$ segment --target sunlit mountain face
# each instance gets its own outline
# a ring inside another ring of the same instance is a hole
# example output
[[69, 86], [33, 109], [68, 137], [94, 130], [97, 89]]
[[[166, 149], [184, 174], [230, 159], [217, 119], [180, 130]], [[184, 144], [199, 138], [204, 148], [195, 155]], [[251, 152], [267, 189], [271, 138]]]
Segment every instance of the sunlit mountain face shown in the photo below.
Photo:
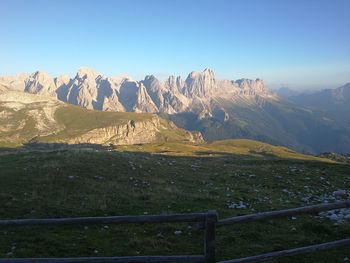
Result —
[[50, 98], [89, 109], [101, 111], [155, 113], [174, 122], [178, 126], [188, 130], [201, 132], [205, 140], [210, 141], [221, 139], [244, 138], [256, 139], [273, 144], [287, 146], [300, 151], [317, 153], [333, 151], [347, 153], [350, 149], [348, 117], [349, 103], [349, 85], [308, 95], [303, 94], [286, 97], [281, 97], [269, 89], [261, 79], [219, 80], [211, 69], [206, 69], [201, 73], [192, 71], [184, 80], [180, 77], [171, 76], [162, 82], [153, 75], [148, 75], [142, 80], [137, 81], [127, 77], [111, 77], [105, 76], [92, 69], [83, 67], [78, 72], [73, 79], [67, 76], [52, 77], [42, 71], [38, 71], [32, 74], [21, 74], [11, 77], [0, 77], [1, 89], [14, 90], [50, 97]]

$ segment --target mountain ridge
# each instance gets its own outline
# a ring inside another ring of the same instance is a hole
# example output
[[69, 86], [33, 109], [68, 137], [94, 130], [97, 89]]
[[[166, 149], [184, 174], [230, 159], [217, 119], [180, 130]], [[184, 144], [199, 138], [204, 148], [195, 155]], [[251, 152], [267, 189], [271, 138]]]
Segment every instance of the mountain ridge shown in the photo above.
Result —
[[261, 79], [220, 80], [215, 77], [215, 73], [211, 69], [206, 69], [202, 72], [193, 71], [184, 79], [180, 76], [170, 76], [164, 81], [159, 80], [153, 75], [148, 75], [142, 80], [136, 81], [127, 76], [111, 77], [102, 75], [95, 70], [83, 66], [73, 78], [62, 76], [53, 78], [41, 71], [30, 74], [21, 74], [11, 77], [0, 77], [0, 84], [7, 89], [23, 91], [52, 97], [61, 101], [89, 109], [104, 111], [147, 113], [156, 113], [169, 120], [173, 121], [178, 127], [191, 131], [200, 131], [206, 141], [225, 139], [235, 139], [246, 138], [284, 146], [302, 152], [314, 153], [331, 152], [350, 153], [350, 126], [341, 119], [328, 112], [308, 107], [280, 97], [268, 88]]
[[324, 111], [330, 114], [341, 121], [346, 121], [350, 126], [350, 82], [342, 86], [334, 89], [325, 89], [308, 94], [298, 94], [287, 99], [300, 106], [301, 106], [319, 110]]
[[192, 71], [184, 81], [180, 76], [170, 76], [164, 81], [160, 81], [153, 75], [149, 75], [140, 81], [134, 81], [127, 77], [106, 77], [98, 73], [96, 70], [85, 67], [81, 67], [73, 79], [66, 76], [52, 77], [42, 71], [37, 71], [31, 75], [27, 74], [22, 74], [20, 78], [16, 76], [4, 77], [0, 77], [0, 83], [19, 90], [34, 94], [41, 94], [50, 95], [58, 98], [59, 100], [90, 109], [113, 111], [127, 111], [161, 113], [173, 114], [185, 111], [210, 111], [208, 100], [217, 97], [229, 97], [237, 99], [241, 96], [245, 98], [257, 96], [264, 97], [271, 99], [277, 99], [274, 93], [265, 87], [264, 83], [259, 79], [253, 80], [241, 79], [236, 81], [224, 80], [217, 80], [213, 71], [209, 69], [205, 69], [202, 73]]

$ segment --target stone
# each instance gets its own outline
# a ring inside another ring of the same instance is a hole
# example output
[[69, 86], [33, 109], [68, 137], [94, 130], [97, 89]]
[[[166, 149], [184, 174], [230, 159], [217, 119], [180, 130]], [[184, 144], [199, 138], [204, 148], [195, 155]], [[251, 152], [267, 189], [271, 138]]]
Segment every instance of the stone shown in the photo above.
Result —
[[339, 197], [348, 195], [347, 194], [347, 191], [342, 189], [339, 189], [335, 191], [331, 194], [335, 197]]
[[329, 219], [333, 221], [338, 221], [339, 218], [338, 217], [336, 214], [331, 214], [333, 215], [329, 216]]

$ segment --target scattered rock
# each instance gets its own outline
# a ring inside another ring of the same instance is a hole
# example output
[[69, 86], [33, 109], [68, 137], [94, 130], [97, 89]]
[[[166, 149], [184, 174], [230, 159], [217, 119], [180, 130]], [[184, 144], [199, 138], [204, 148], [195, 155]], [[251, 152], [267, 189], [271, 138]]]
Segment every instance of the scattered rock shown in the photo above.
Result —
[[339, 189], [335, 191], [331, 194], [335, 197], [342, 196], [346, 196], [347, 195], [347, 191], [342, 189]]
[[337, 221], [338, 220], [338, 216], [335, 214], [331, 214], [333, 215], [329, 216], [329, 219], [333, 221]]
[[228, 205], [228, 208], [233, 209], [246, 209], [247, 207], [248, 206], [241, 201], [238, 202], [240, 203], [236, 203], [232, 202], [232, 203]]

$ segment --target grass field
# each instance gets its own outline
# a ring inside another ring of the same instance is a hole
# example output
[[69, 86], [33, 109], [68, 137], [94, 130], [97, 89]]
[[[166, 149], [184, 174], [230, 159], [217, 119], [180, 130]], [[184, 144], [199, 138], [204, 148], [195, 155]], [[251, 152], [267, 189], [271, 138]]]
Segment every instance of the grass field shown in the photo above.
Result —
[[124, 151], [141, 152], [179, 156], [212, 156], [229, 155], [233, 154], [238, 155], [241, 157], [253, 157], [267, 159], [272, 159], [276, 158], [289, 159], [303, 160], [327, 162], [334, 162], [328, 159], [316, 157], [311, 155], [302, 154], [281, 146], [275, 146], [265, 143], [257, 141], [245, 139], [236, 139], [232, 140], [226, 140], [216, 141], [209, 143], [204, 143], [194, 144], [192, 143], [186, 144], [179, 142], [136, 145], [132, 145], [116, 146], [116, 150]]
[[[212, 144], [195, 145], [191, 144], [161, 144], [118, 147], [116, 152], [67, 150], [63, 151], [4, 153], [0, 155], [0, 213], [2, 219], [119, 215], [128, 215], [200, 212], [215, 208], [221, 218], [244, 214], [305, 205], [303, 198], [310, 195], [310, 204], [319, 203], [318, 198], [322, 196], [330, 196], [335, 189], [350, 189], [350, 166], [298, 154], [287, 149], [244, 140], [234, 141], [223, 141]], [[120, 255], [201, 254], [203, 249], [203, 232], [190, 224], [163, 224], [159, 225], [126, 225], [121, 226], [105, 225], [42, 227], [0, 227], [0, 257], [104, 256]], [[289, 218], [257, 223], [249, 223], [217, 229], [218, 246], [217, 259], [227, 259], [350, 237], [350, 223], [335, 225], [328, 219], [312, 216]], [[288, 258], [278, 262], [342, 262], [349, 256], [348, 247], [320, 253]], [[228, 205], [241, 202], [246, 205], [245, 209], [231, 209]]]

